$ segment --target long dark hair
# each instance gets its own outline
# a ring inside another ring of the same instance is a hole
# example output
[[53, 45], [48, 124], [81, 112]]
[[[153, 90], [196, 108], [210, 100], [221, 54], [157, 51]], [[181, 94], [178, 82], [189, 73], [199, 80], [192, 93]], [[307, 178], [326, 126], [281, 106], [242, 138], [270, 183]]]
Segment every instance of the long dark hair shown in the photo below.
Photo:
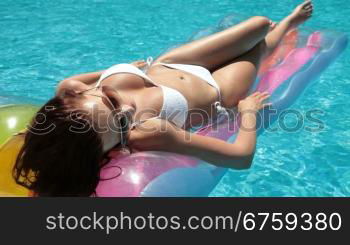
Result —
[[72, 96], [57, 96], [48, 101], [37, 113], [34, 117], [25, 135], [24, 143], [17, 157], [13, 170], [13, 177], [17, 183], [33, 191], [37, 196], [90, 196], [94, 193], [100, 179], [100, 170], [105, 165], [103, 147], [101, 137], [94, 129], [93, 125], [94, 123], [88, 113], [74, 108], [74, 102], [77, 95]]

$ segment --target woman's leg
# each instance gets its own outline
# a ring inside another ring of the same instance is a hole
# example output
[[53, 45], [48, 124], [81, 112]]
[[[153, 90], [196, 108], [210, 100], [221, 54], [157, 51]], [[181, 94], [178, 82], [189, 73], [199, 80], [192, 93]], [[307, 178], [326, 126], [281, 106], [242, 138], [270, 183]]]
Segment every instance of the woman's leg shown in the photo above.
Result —
[[173, 63], [191, 64], [203, 66], [210, 70], [213, 70], [222, 65], [245, 53], [254, 47], [259, 42], [264, 39], [269, 29], [270, 23], [269, 18], [257, 16], [228, 29], [214, 34], [199, 40], [197, 40], [170, 51], [157, 59], [156, 62]]
[[257, 72], [262, 58], [269, 55], [277, 46], [288, 31], [302, 23], [312, 15], [312, 6], [311, 1], [307, 1], [297, 7], [292, 14], [287, 17], [267, 35], [265, 39], [263, 40], [250, 51], [226, 64], [213, 72], [213, 77], [219, 84], [222, 96], [223, 104], [226, 107], [232, 107], [237, 105], [238, 101], [245, 97], [256, 78]]
[[239, 100], [243, 99], [256, 78], [261, 59], [266, 52], [266, 46], [264, 42], [259, 42], [254, 48], [217, 70], [212, 73], [213, 77], [217, 82], [220, 88], [222, 101], [221, 101], [223, 106], [229, 108], [233, 107], [237, 105]]
[[296, 7], [294, 11], [288, 16], [281, 21], [266, 37], [265, 40], [267, 48], [266, 50], [268, 55], [269, 54], [276, 48], [287, 32], [296, 27], [304, 22], [312, 15], [313, 7], [312, 1], [305, 1], [305, 2]]

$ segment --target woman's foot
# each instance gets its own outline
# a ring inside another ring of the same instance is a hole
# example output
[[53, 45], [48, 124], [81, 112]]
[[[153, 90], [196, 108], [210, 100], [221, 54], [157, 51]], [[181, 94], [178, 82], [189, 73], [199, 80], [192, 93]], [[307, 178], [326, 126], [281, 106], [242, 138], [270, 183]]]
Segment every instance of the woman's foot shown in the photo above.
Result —
[[298, 26], [303, 23], [312, 16], [313, 10], [313, 4], [311, 0], [308, 0], [304, 2], [296, 7], [294, 11], [286, 18], [290, 23], [291, 27], [294, 28]]
[[291, 30], [295, 28], [299, 25], [303, 23], [309, 18], [311, 17], [313, 10], [313, 5], [311, 0], [308, 0], [297, 6], [292, 13], [276, 25], [270, 24], [270, 32], [266, 35], [265, 39], [266, 43], [266, 56], [270, 55], [278, 45], [286, 34]]

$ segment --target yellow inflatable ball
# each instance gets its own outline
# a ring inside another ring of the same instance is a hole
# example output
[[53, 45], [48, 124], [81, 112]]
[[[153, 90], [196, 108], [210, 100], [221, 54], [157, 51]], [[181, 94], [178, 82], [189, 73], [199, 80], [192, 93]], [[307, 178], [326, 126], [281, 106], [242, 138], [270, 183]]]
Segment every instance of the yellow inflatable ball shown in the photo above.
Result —
[[24, 187], [16, 183], [12, 175], [12, 170], [17, 156], [20, 149], [23, 144], [24, 136], [22, 135], [18, 135], [12, 137], [7, 141], [0, 148], [0, 197], [7, 197], [5, 196], [12, 197], [26, 197], [31, 195], [30, 191]]
[[39, 106], [27, 105], [7, 105], [3, 106], [0, 106], [0, 146], [11, 136], [21, 130], [25, 128], [32, 118], [35, 113], [39, 110]]
[[0, 109], [0, 196], [31, 196], [31, 192], [23, 186], [17, 184], [14, 180], [12, 176], [12, 170], [19, 151], [22, 145], [23, 145], [24, 135], [14, 135], [25, 128], [39, 108], [40, 107], [29, 105], [9, 105], [5, 106], [1, 106]]

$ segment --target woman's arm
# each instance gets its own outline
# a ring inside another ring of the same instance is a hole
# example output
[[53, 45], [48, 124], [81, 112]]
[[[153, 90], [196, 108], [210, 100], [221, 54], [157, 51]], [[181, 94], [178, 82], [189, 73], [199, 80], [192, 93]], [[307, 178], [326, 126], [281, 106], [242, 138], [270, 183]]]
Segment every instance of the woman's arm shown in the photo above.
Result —
[[67, 78], [62, 81], [62, 82], [64, 81], [73, 80], [82, 82], [88, 85], [90, 85], [96, 82], [100, 77], [104, 71], [99, 71], [95, 72], [87, 73], [75, 75]]
[[[197, 135], [195, 134], [191, 136], [191, 141], [180, 139], [177, 140], [177, 145], [180, 151], [188, 155], [194, 156], [218, 166], [223, 167], [237, 169], [246, 169], [250, 167], [255, 153], [256, 141], [256, 113], [248, 113], [241, 116], [241, 126], [239, 130], [238, 135], [234, 143], [229, 143], [225, 141], [210, 137]], [[180, 136], [184, 138], [189, 136]]]
[[[86, 85], [90, 85], [96, 83], [99, 79], [104, 71], [104, 70], [95, 72], [80, 74], [69, 77], [63, 80], [59, 83], [57, 87], [57, 91], [61, 91], [60, 90], [69, 88], [74, 87], [74, 82], [77, 81], [85, 83]], [[131, 63], [129, 63], [139, 68], [141, 68], [147, 65], [147, 63], [146, 62], [142, 60], [138, 60]]]
[[[73, 80], [82, 82], [88, 85], [90, 85], [96, 82], [100, 77], [104, 71], [104, 70], [95, 72], [80, 74], [69, 77], [63, 80], [63, 81], [68, 80]], [[138, 60], [131, 63], [129, 64], [131, 64], [139, 68], [141, 68], [148, 64], [146, 62], [142, 60]]]
[[239, 110], [241, 114], [241, 125], [236, 140], [232, 144], [222, 140], [210, 137], [194, 134], [181, 129], [177, 128], [172, 124], [161, 120], [151, 120], [142, 125], [142, 128], [137, 129], [135, 134], [132, 134], [131, 141], [131, 147], [141, 150], [158, 150], [184, 154], [199, 158], [218, 166], [236, 169], [246, 169], [250, 167], [254, 156], [256, 143], [256, 114], [258, 110], [266, 106], [263, 101], [268, 98], [268, 93], [256, 93], [239, 102]]

